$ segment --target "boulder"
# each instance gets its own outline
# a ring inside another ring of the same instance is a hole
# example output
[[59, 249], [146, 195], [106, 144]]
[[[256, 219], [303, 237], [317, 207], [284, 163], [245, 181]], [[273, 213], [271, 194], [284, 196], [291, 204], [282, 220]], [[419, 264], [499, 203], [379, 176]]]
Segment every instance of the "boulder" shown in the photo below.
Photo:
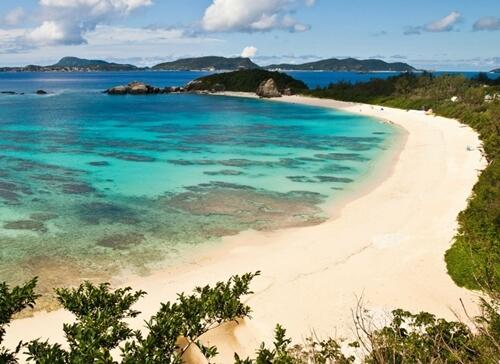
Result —
[[266, 98], [281, 97], [281, 94], [275, 82], [272, 78], [262, 82], [259, 86], [256, 91], [256, 94], [261, 97]]
[[283, 91], [283, 95], [288, 96], [292, 96], [293, 94], [293, 90], [292, 92], [291, 88], [285, 88]]
[[48, 92], [44, 90], [37, 90], [36, 93], [38, 95], [44, 95], [48, 94]]
[[128, 86], [120, 85], [122, 86], [118, 86], [108, 89], [106, 92], [111, 95], [123, 95], [127, 94], [129, 89]]
[[152, 93], [153, 87], [149, 86], [144, 83], [140, 82], [130, 82], [128, 86], [128, 92], [133, 95], [139, 95]]
[[103, 92], [112, 95], [128, 95], [126, 94], [135, 95], [141, 95], [162, 94], [174, 92], [184, 92], [184, 88], [180, 87], [167, 87], [161, 88], [153, 86], [147, 84], [142, 82], [135, 81], [126, 85], [122, 85], [113, 87]]

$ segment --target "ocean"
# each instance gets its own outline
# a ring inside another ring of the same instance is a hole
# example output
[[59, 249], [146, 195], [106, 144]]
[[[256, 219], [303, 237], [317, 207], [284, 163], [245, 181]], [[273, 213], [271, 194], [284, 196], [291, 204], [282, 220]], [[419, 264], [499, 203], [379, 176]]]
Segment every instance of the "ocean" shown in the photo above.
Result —
[[[106, 88], [134, 80], [141, 80], [158, 86], [181, 85], [201, 75], [197, 72], [125, 73], [0, 73], [0, 91], [12, 90], [25, 95], [0, 95], [0, 281], [19, 283], [36, 275], [40, 277], [40, 289], [47, 294], [54, 287], [76, 283], [82, 279], [109, 280], [124, 274], [145, 274], [177, 262], [197, 248], [219, 243], [221, 238], [249, 229], [264, 230], [319, 224], [327, 218], [323, 207], [353, 191], [378, 165], [399, 135], [399, 130], [392, 125], [369, 118], [334, 110], [251, 99], [204, 95], [176, 94], [149, 96], [109, 96], [101, 92]], [[34, 95], [37, 89], [47, 90], [49, 95]]]

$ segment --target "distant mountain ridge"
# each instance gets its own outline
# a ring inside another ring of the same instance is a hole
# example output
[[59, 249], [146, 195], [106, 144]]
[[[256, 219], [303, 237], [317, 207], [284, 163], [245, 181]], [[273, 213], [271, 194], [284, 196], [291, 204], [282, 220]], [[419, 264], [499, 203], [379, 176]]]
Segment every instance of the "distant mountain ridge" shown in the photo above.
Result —
[[96, 71], [94, 72], [107, 71], [130, 71], [141, 70], [145, 69], [129, 64], [123, 64], [113, 63], [101, 60], [92, 60], [73, 57], [63, 57], [60, 61], [55, 64], [46, 66], [34, 65], [30, 65], [23, 67], [8, 67], [0, 68], [0, 71], [23, 72], [89, 72]]
[[408, 64], [401, 62], [390, 63], [377, 59], [372, 59], [360, 60], [353, 58], [340, 59], [334, 58], [299, 64], [275, 64], [264, 67], [266, 69], [297, 70], [310, 71], [355, 71], [364, 72], [383, 71], [406, 72], [416, 71], [416, 69]]
[[367, 72], [385, 71], [404, 72], [409, 72], [416, 71], [415, 68], [405, 63], [400, 62], [390, 63], [377, 59], [358, 60], [353, 58], [339, 59], [334, 58], [300, 64], [277, 64], [261, 67], [248, 58], [238, 57], [231, 58], [215, 56], [207, 56], [203, 57], [186, 58], [168, 62], [164, 62], [156, 65], [150, 68], [148, 67], [141, 68], [130, 64], [122, 64], [109, 62], [102, 60], [93, 60], [74, 57], [65, 57], [55, 64], [46, 66], [30, 65], [23, 67], [8, 67], [0, 68], [0, 71], [23, 72], [79, 72], [122, 71], [152, 70], [157, 71], [187, 71], [194, 70], [217, 71], [229, 71], [245, 69], [290, 70], [319, 71], [344, 71]]
[[64, 57], [57, 63], [53, 65], [47, 67], [56, 68], [85, 68], [99, 70], [136, 70], [139, 68], [130, 64], [121, 64], [109, 62], [101, 60], [93, 60], [85, 59], [74, 57]]
[[238, 57], [230, 58], [215, 56], [204, 56], [206, 57], [187, 58], [174, 61], [161, 63], [152, 67], [153, 70], [169, 70], [174, 71], [197, 70], [227, 70], [250, 69], [258, 69], [260, 67], [248, 58]]

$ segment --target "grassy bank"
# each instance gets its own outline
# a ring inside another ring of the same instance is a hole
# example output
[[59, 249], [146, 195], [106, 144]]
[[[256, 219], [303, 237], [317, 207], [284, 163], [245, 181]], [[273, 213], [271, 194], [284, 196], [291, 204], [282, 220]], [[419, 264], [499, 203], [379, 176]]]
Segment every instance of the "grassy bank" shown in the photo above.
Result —
[[500, 163], [498, 159], [500, 152], [500, 80], [493, 81], [482, 75], [473, 80], [460, 76], [447, 75], [436, 77], [426, 73], [419, 75], [407, 74], [383, 80], [376, 79], [366, 83], [353, 84], [347, 83], [334, 84], [305, 92], [310, 96], [348, 101], [382, 105], [405, 109], [432, 109], [434, 113], [445, 117], [454, 118], [472, 127], [478, 132], [483, 143], [485, 157], [488, 161], [488, 165], [481, 175], [469, 200], [468, 207], [458, 217], [459, 229], [452, 246], [446, 254], [448, 272], [458, 285], [470, 288], [500, 291]]

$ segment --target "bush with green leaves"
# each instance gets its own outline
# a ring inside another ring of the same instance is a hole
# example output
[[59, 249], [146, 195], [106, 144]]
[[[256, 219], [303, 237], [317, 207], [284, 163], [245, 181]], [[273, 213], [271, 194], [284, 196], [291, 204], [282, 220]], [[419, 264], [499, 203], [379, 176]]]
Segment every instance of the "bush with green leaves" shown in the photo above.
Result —
[[[145, 293], [141, 291], [134, 292], [129, 288], [112, 290], [109, 284], [94, 285], [87, 282], [74, 289], [57, 289], [56, 294], [61, 305], [75, 315], [75, 321], [63, 325], [67, 345], [52, 344], [47, 341], [35, 340], [25, 344], [20, 343], [14, 351], [2, 348], [0, 354], [0, 364], [15, 364], [17, 355], [23, 348], [28, 361], [40, 364], [143, 364], [180, 364], [184, 362], [188, 348], [196, 347], [209, 363], [218, 353], [216, 346], [205, 346], [200, 339], [208, 332], [227, 322], [248, 318], [252, 309], [241, 301], [244, 296], [251, 294], [250, 283], [259, 272], [232, 277], [226, 282], [196, 288], [192, 294], [179, 294], [176, 301], [162, 304], [158, 312], [147, 321], [144, 332], [130, 329], [127, 320], [140, 314], [132, 307]], [[424, 312], [415, 314], [402, 310], [393, 311], [388, 324], [379, 328], [375, 327], [369, 313], [360, 306], [355, 311], [354, 324], [359, 338], [347, 346], [366, 364], [434, 363], [439, 364], [468, 363], [491, 364], [500, 362], [500, 296], [493, 292], [489, 292], [490, 296], [481, 300], [482, 314], [471, 320], [474, 330], [463, 323], [444, 320]], [[349, 364], [355, 362], [355, 357], [344, 353], [343, 348], [335, 338], [319, 339], [313, 335], [302, 343], [293, 345], [285, 330], [277, 325], [273, 345], [262, 344], [256, 352], [254, 359], [243, 359], [235, 354], [235, 364]], [[34, 292], [36, 283], [35, 279], [22, 286], [11, 289], [5, 284], [0, 285], [0, 339], [4, 338], [5, 330], [13, 315], [28, 307], [32, 307], [37, 296]]]
[[[6, 333], [6, 328], [12, 320], [13, 316], [19, 313], [25, 309], [33, 307], [38, 296], [34, 291], [38, 280], [35, 278], [21, 286], [17, 286], [11, 289], [5, 282], [0, 283], [0, 345], [3, 341]], [[0, 346], [0, 363], [6, 364], [17, 363], [16, 356], [24, 345], [21, 343], [12, 351]]]
[[[235, 364], [299, 364], [303, 363], [312, 364], [324, 364], [328, 363], [337, 364], [349, 364], [355, 361], [354, 356], [345, 356], [342, 352], [341, 347], [336, 340], [329, 338], [324, 341], [312, 336], [306, 339], [304, 344], [300, 345], [297, 344], [292, 346], [292, 340], [286, 336], [286, 331], [282, 326], [277, 325], [275, 331], [274, 339], [272, 347], [267, 347], [263, 342], [257, 351], [255, 359], [245, 358], [247, 359], [241, 359], [238, 354], [235, 354]], [[351, 345], [356, 346], [353, 342]]]
[[[28, 362], [34, 362], [38, 364], [88, 364], [92, 363], [107, 364], [122, 363], [133, 364], [142, 363], [153, 364], [182, 363], [183, 354], [192, 346], [196, 345], [204, 356], [209, 360], [217, 354], [217, 349], [201, 343], [200, 338], [209, 331], [225, 323], [247, 317], [251, 311], [250, 307], [242, 303], [242, 298], [250, 293], [250, 282], [260, 272], [231, 277], [227, 282], [220, 282], [212, 286], [197, 287], [192, 294], [179, 294], [176, 301], [163, 304], [158, 312], [146, 322], [146, 334], [138, 330], [132, 330], [125, 320], [136, 317], [141, 313], [131, 307], [146, 293], [142, 291], [133, 292], [130, 288], [111, 290], [109, 284], [94, 285], [88, 282], [75, 289], [56, 289], [57, 298], [63, 308], [74, 314], [76, 319], [74, 323], [64, 324], [63, 328], [69, 349], [64, 348], [59, 344], [51, 344], [46, 341], [35, 340], [27, 344]], [[120, 362], [113, 357], [113, 350], [120, 350]]]

